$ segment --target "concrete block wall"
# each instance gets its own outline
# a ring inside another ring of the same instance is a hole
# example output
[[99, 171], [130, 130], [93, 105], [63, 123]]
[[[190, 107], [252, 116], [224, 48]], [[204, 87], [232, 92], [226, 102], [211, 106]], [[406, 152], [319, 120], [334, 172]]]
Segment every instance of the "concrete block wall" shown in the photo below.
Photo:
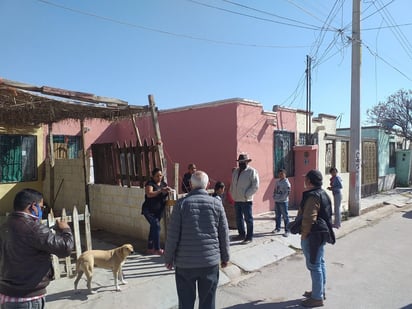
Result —
[[[100, 229], [117, 234], [130, 236], [142, 240], [147, 240], [149, 229], [149, 224], [141, 213], [141, 206], [144, 200], [144, 189], [139, 187], [132, 187], [130, 188], [118, 186], [98, 184], [89, 185], [90, 199], [91, 225], [92, 229]], [[161, 224], [161, 238], [163, 242], [165, 238], [165, 231], [164, 222], [162, 219]]]
[[[62, 159], [60, 160], [55, 160], [54, 175], [55, 182], [54, 189], [55, 200], [54, 207], [55, 211], [60, 211], [64, 208], [69, 211], [72, 210], [74, 205], [78, 207], [78, 210], [82, 212], [86, 203], [85, 198], [85, 186], [83, 170], [83, 163], [81, 159], [69, 159], [71, 160]], [[50, 204], [53, 199], [50, 195], [50, 165], [47, 160], [45, 164], [46, 172], [46, 176], [43, 185], [43, 193], [47, 202]]]

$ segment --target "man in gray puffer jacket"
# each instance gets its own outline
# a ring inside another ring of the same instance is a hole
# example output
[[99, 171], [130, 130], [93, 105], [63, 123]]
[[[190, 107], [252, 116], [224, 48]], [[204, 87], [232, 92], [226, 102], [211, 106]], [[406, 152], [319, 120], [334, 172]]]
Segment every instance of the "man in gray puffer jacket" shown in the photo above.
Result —
[[175, 267], [175, 275], [176, 285], [179, 301], [179, 309], [193, 308], [196, 297], [196, 282], [198, 286], [199, 302], [199, 308], [215, 308], [215, 298], [219, 277], [219, 264], [225, 268], [229, 260], [229, 232], [227, 220], [223, 206], [220, 200], [209, 195], [206, 190], [209, 180], [208, 175], [201, 171], [196, 171], [191, 177], [192, 191], [185, 197], [177, 201], [173, 209], [168, 227], [164, 257], [166, 266], [169, 270]]

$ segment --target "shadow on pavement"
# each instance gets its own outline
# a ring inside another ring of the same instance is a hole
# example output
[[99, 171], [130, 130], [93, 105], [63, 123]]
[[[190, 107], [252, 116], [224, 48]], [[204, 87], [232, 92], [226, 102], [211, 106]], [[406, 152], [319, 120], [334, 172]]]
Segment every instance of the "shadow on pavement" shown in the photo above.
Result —
[[[409, 212], [403, 212], [405, 213], [401, 216], [408, 219], [412, 219], [412, 211], [407, 211]], [[406, 306], [405, 308], [407, 308]]]
[[47, 294], [46, 299], [47, 303], [50, 303], [54, 301], [58, 301], [66, 299], [69, 300], [77, 300], [86, 301], [88, 298], [89, 294], [87, 289], [79, 289], [79, 293], [75, 293], [73, 289], [72, 290], [51, 294]]
[[265, 309], [275, 309], [296, 308], [302, 308], [300, 305], [302, 299], [295, 299], [297, 300], [293, 300], [281, 302], [277, 302], [261, 303], [261, 301], [253, 301], [248, 303], [235, 305], [227, 307], [224, 307], [224, 309], [246, 309], [250, 308]]

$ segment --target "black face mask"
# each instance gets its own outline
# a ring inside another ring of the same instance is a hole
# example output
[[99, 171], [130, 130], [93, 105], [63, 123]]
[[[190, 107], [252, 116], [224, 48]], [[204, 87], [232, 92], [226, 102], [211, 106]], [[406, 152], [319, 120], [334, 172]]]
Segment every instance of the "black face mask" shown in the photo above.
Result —
[[239, 162], [239, 168], [242, 170], [246, 169], [247, 165], [245, 162], [241, 162], [240, 164]]

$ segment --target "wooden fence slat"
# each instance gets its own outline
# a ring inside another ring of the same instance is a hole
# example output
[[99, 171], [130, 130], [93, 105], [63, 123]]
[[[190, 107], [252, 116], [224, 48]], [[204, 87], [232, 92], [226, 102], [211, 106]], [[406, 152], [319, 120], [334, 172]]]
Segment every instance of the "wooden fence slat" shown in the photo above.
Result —
[[149, 176], [150, 178], [151, 173], [150, 168], [150, 164], [149, 147], [147, 142], [145, 139], [143, 147], [144, 151], [143, 153], [144, 155], [145, 171], [145, 175]]
[[[52, 209], [51, 209], [47, 220], [42, 220], [41, 222], [46, 225], [50, 228], [55, 225], [56, 220], [66, 220], [66, 222], [73, 222], [73, 234], [75, 242], [75, 246], [76, 260], [80, 256], [82, 252], [80, 232], [79, 221], [84, 221], [85, 225], [85, 234], [87, 251], [92, 249], [91, 231], [90, 222], [90, 213], [87, 205], [85, 205], [85, 214], [79, 214], [76, 206], [74, 206], [72, 216], [68, 216], [65, 208], [62, 209], [62, 213], [61, 217], [55, 217]], [[51, 255], [55, 279], [60, 279], [62, 276], [62, 270], [59, 263], [59, 258], [55, 255]], [[71, 256], [64, 258], [66, 275], [68, 277], [72, 276], [73, 270], [73, 265], [71, 261]]]
[[125, 142], [121, 143], [119, 142], [103, 144], [92, 144], [94, 168], [95, 168], [95, 183], [104, 184], [117, 184], [123, 186], [137, 186], [144, 187], [145, 182], [149, 180], [151, 176], [151, 171], [156, 167], [165, 169], [166, 165], [165, 159], [161, 160], [160, 155], [160, 149], [161, 145], [156, 143], [154, 138], [144, 139], [142, 144], [138, 144], [135, 146], [133, 141]]
[[80, 231], [79, 224], [78, 215], [78, 211], [76, 206], [74, 206], [72, 215], [73, 221], [73, 228], [75, 243], [76, 259], [78, 259], [82, 252], [81, 245]]
[[[72, 276], [72, 270], [71, 259], [70, 254], [69, 256], [65, 258], [66, 270], [67, 276], [70, 277]], [[64, 209], [63, 207], [61, 219], [67, 221], [67, 216], [65, 207]]]
[[124, 155], [125, 171], [125, 176], [128, 189], [129, 188], [131, 187], [130, 170], [130, 153], [128, 150], [128, 146], [126, 141], [125, 140], [124, 145], [122, 151]]
[[86, 245], [86, 250], [92, 250], [92, 245], [91, 232], [90, 217], [90, 213], [88, 207], [88, 205], [85, 205], [84, 218], [85, 227]]
[[[59, 260], [57, 256], [52, 254], [52, 263], [54, 271], [54, 277], [55, 279], [59, 279], [61, 276], [61, 272], [59, 262]], [[56, 220], [54, 217], [54, 214], [52, 209], [51, 209], [48, 215], [48, 226], [50, 227], [54, 225]]]
[[143, 146], [139, 145], [135, 147], [136, 168], [137, 172], [137, 179], [140, 187], [143, 188], [144, 184], [143, 178], [143, 174], [142, 155], [142, 147]]
[[151, 142], [150, 149], [151, 159], [152, 165], [150, 171], [151, 171], [156, 167], [160, 168], [162, 166], [156, 161], [160, 161], [161, 160], [156, 160], [156, 149], [155, 142], [153, 138], [151, 138]]

